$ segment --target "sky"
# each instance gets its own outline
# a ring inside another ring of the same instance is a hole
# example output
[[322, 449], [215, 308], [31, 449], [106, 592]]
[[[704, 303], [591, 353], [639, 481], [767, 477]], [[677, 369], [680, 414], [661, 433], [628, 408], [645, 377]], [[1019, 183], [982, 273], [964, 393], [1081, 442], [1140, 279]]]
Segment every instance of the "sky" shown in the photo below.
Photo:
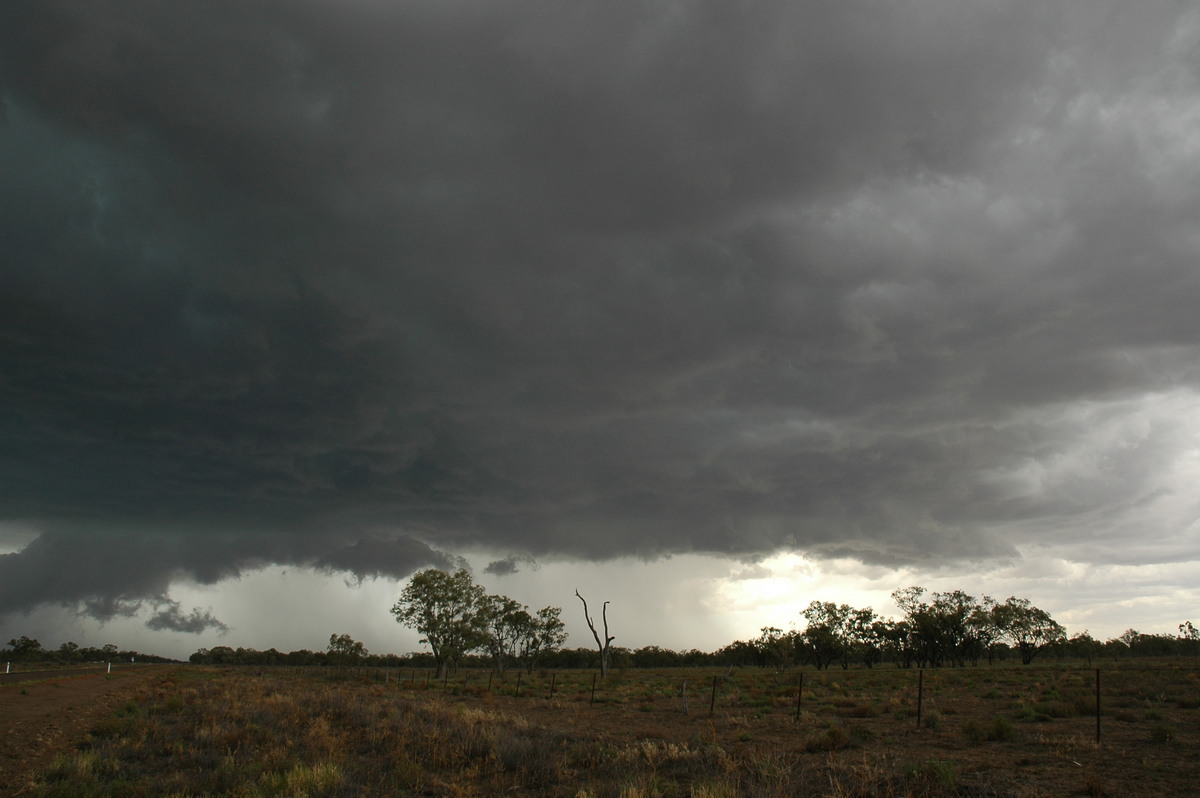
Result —
[[575, 592], [608, 605], [615, 645], [715, 649], [769, 625], [793, 629], [810, 600], [835, 601], [895, 614], [888, 594], [906, 585], [1032, 600], [1075, 633], [1170, 632], [1200, 613], [1200, 9], [1177, 0], [699, 0], [689, 2], [409, 0], [5, 1], [0, 16], [0, 643], [25, 633], [52, 647], [68, 639], [183, 657], [203, 646], [324, 650], [331, 633], [348, 633], [378, 653], [418, 650], [418, 637], [387, 612], [414, 570], [469, 566], [480, 583], [532, 607], [563, 606], [572, 646], [592, 645]]

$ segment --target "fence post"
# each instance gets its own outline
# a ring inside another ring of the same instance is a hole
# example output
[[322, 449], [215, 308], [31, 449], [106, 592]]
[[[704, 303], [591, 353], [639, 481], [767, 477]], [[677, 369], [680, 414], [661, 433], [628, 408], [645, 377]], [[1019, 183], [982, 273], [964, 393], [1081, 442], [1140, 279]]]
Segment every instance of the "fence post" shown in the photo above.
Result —
[[921, 725], [923, 701], [923, 669], [919, 669], [918, 690], [918, 695], [916, 721], [918, 729]]
[[552, 701], [555, 692], [556, 672], [552, 672], [551, 684], [550, 685], [549, 697]]
[[718, 676], [714, 675], [710, 699], [710, 711], [709, 716], [712, 717], [714, 713], [716, 691], [717, 687]]
[[593, 676], [591, 688], [591, 695], [589, 704], [591, 705], [594, 704], [595, 698], [595, 693], [597, 678], [597, 674], [594, 673]]
[[519, 672], [518, 674], [518, 678], [515, 690], [514, 697], [519, 697], [522, 678], [523, 673]]
[[1101, 675], [1100, 670], [1098, 667], [1095, 672], [1095, 707], [1096, 723], [1095, 740], [1098, 745], [1101, 740]]
[[803, 670], [799, 674], [799, 683], [797, 692], [796, 715], [796, 722], [799, 722], [801, 715], [801, 705], [804, 675]]

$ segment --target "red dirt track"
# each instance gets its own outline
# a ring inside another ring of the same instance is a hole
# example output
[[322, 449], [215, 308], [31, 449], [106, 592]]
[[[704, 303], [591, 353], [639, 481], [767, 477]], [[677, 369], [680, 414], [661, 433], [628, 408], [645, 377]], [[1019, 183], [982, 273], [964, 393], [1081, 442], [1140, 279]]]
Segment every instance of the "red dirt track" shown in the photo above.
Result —
[[140, 691], [149, 676], [164, 672], [160, 666], [126, 667], [107, 675], [103, 669], [32, 672], [7, 675], [0, 684], [0, 796], [19, 796], [26, 789], [31, 774], [49, 764], [55, 756], [74, 747], [95, 723]]

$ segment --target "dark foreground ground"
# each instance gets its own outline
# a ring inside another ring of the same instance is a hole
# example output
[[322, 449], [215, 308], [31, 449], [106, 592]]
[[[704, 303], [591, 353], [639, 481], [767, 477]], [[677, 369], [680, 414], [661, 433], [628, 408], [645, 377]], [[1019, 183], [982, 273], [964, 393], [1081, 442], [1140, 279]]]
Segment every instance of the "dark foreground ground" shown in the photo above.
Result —
[[887, 668], [857, 671], [632, 671], [616, 674], [592, 691], [592, 674], [580, 672], [496, 676], [463, 672], [440, 684], [417, 672], [305, 671], [166, 667], [114, 679], [90, 677], [0, 689], [0, 718], [16, 717], [30, 754], [3, 761], [0, 794], [47, 796], [385, 795], [660, 796], [1078, 796], [1200, 795], [1200, 682], [1194, 662], [1142, 662], [1137, 669], [1101, 666], [1101, 741], [1096, 740], [1095, 669], [1080, 666], [986, 667], [918, 672]]

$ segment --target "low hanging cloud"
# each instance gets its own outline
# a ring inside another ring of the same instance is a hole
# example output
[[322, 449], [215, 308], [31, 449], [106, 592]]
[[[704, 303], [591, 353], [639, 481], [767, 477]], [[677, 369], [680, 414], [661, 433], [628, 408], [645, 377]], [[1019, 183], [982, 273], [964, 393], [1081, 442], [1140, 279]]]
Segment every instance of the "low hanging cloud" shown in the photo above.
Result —
[[199, 608], [193, 608], [190, 614], [185, 615], [176, 601], [165, 599], [159, 603], [153, 615], [147, 620], [146, 625], [149, 629], [157, 631], [173, 631], [194, 634], [199, 634], [211, 630], [217, 631], [223, 634], [229, 632], [229, 627], [211, 614], [211, 610], [202, 612]]
[[892, 567], [1014, 560], [1034, 541], [1070, 559], [1142, 562], [1194, 557], [1196, 449], [1200, 444], [1200, 272], [1200, 171], [1194, 149], [1200, 14], [1175, 2], [902, 2], [645, 4], [520, 2], [505, 8], [303, 0], [252, 6], [14, 0], [0, 14], [4, 268], [0, 275], [0, 346], [4, 354], [0, 524], [38, 532], [0, 560], [0, 614], [60, 603], [104, 619], [153, 610], [155, 629], [220, 629], [217, 619], [170, 604], [173, 582], [212, 584], [273, 563], [344, 572], [353, 578], [402, 578], [420, 567], [459, 567], [462, 552], [485, 552], [489, 575], [513, 574], [546, 556], [588, 561], [706, 551], [746, 562], [784, 548]]
[[145, 625], [151, 629], [198, 633], [208, 630], [227, 631], [227, 627], [210, 613], [194, 609], [187, 615], [169, 595], [171, 583], [179, 580], [199, 584], [214, 584], [275, 563], [347, 573], [358, 582], [368, 578], [402, 578], [422, 567], [454, 568], [465, 564], [461, 559], [435, 550], [405, 535], [391, 539], [365, 538], [350, 542], [335, 536], [276, 533], [265, 534], [133, 533], [106, 533], [75, 527], [46, 530], [19, 552], [0, 556], [0, 615], [27, 612], [42, 604], [56, 604], [101, 621], [139, 616], [148, 605], [153, 609]]
[[499, 576], [507, 576], [519, 573], [523, 570], [537, 570], [539, 566], [535, 559], [526, 555], [510, 555], [502, 559], [492, 561], [483, 569], [484, 573]]

